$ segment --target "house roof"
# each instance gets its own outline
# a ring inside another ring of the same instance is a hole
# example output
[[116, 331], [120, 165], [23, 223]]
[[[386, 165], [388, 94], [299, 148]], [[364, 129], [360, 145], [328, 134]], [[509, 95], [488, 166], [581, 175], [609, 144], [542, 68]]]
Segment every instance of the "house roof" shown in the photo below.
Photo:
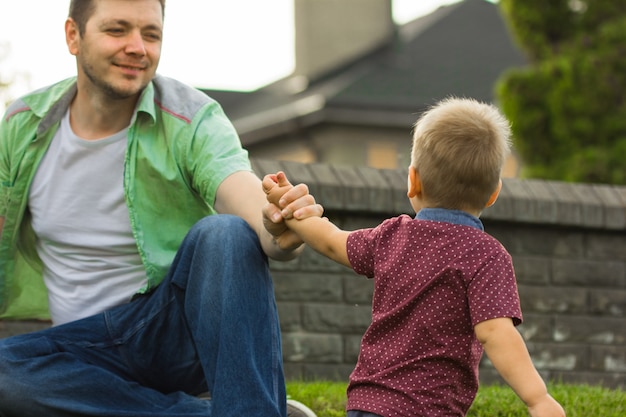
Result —
[[372, 70], [337, 93], [331, 100], [331, 105], [354, 106], [397, 109], [419, 109], [449, 95], [465, 96], [484, 101], [493, 101], [493, 85], [503, 71], [512, 66], [521, 66], [525, 64], [525, 58], [512, 42], [497, 5], [481, 0], [467, 0], [439, 9], [425, 19], [419, 19], [401, 28], [396, 45], [391, 45], [385, 50], [366, 58]]
[[494, 84], [506, 68], [525, 66], [528, 61], [514, 42], [496, 4], [483, 0], [465, 0], [438, 9], [431, 14], [424, 16], [397, 28], [397, 35], [393, 41], [315, 80], [310, 80], [307, 88], [295, 94], [285, 87], [294, 80], [289, 77], [254, 92], [246, 93], [222, 92], [211, 90], [204, 91], [220, 102], [240, 133], [244, 146], [288, 131], [298, 125], [331, 121], [388, 126], [410, 126], [416, 115], [435, 102], [450, 95], [469, 97], [488, 102], [494, 101]]

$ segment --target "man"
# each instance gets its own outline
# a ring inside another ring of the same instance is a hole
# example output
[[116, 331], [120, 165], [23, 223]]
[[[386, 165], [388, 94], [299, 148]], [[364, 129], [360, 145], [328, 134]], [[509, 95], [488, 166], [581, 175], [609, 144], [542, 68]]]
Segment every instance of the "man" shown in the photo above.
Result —
[[[286, 228], [279, 209], [266, 203], [260, 180], [251, 172], [249, 162], [235, 132], [218, 104], [203, 94], [176, 81], [155, 75], [160, 57], [165, 0], [72, 0], [65, 30], [68, 49], [77, 60], [77, 77], [37, 91], [13, 103], [0, 125], [0, 310], [5, 318], [43, 317], [49, 313], [55, 326], [40, 332], [0, 340], [0, 414], [7, 417], [54, 416], [285, 416], [286, 410], [279, 327], [267, 258], [289, 260], [299, 254], [302, 241]], [[289, 210], [298, 217], [321, 216], [322, 211], [303, 184], [288, 195]]]

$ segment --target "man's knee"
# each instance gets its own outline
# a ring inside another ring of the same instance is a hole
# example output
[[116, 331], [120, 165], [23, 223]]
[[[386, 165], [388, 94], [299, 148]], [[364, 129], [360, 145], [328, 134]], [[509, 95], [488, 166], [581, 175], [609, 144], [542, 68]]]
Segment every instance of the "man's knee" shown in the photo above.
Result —
[[238, 216], [226, 214], [217, 214], [213, 215], [207, 216], [197, 222], [193, 227], [191, 231], [197, 233], [209, 233], [215, 235], [223, 233], [230, 235], [238, 233], [248, 233], [253, 232], [247, 222]]
[[189, 233], [196, 242], [198, 244], [209, 246], [215, 251], [222, 252], [227, 256], [230, 254], [239, 256], [247, 250], [260, 251], [260, 247], [258, 236], [245, 220], [237, 216], [220, 214], [208, 216], [202, 219], [195, 224]]

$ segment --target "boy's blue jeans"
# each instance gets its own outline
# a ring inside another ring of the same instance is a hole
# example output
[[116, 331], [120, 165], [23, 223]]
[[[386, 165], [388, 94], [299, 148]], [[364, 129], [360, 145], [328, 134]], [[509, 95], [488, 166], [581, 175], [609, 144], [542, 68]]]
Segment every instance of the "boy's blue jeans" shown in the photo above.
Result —
[[[117, 417], [256, 416], [286, 416], [286, 397], [283, 373], [279, 323], [267, 260], [252, 229], [241, 218], [225, 215], [214, 215], [203, 219], [192, 228], [182, 244], [166, 279], [152, 293], [140, 296], [131, 302], [98, 315], [41, 331], [0, 340], [0, 414], [9, 417], [28, 417], [113, 416]], [[211, 392], [211, 400], [200, 400], [194, 396], [207, 391]]]

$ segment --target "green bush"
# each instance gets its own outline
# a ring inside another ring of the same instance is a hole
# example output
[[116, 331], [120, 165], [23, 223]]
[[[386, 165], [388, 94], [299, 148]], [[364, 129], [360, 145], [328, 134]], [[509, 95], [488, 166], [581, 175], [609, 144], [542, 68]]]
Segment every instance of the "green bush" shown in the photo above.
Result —
[[504, 113], [512, 123], [514, 144], [522, 160], [522, 176], [526, 177], [575, 182], [626, 184], [626, 172], [623, 161], [626, 156], [626, 12], [622, 3], [611, 0], [599, 0], [592, 2], [561, 0], [550, 1], [540, 0], [500, 0], [500, 6], [512, 32], [530, 60], [529, 67], [513, 69], [502, 74], [496, 86], [496, 95]]

